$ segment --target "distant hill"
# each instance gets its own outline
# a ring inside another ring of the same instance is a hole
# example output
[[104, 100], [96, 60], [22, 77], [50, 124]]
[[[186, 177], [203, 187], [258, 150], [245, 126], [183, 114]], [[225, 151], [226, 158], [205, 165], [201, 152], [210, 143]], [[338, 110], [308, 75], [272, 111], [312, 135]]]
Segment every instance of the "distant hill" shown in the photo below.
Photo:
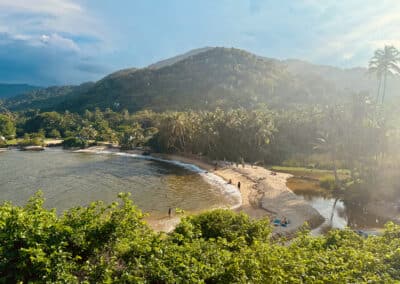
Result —
[[[330, 66], [313, 64], [308, 62], [295, 59], [290, 59], [281, 62], [286, 64], [289, 72], [297, 76], [298, 78], [306, 80], [313, 77], [322, 79], [330, 82], [339, 90], [350, 92], [369, 92], [372, 97], [374, 97], [377, 91], [377, 80], [375, 74], [370, 74], [366, 68], [357, 67], [355, 68], [344, 69]], [[387, 82], [387, 97], [400, 96], [400, 76], [391, 76]]]
[[[373, 97], [376, 91], [376, 78], [362, 68], [344, 69], [313, 64], [298, 60], [279, 60], [261, 57], [239, 49], [229, 48], [205, 48], [199, 49], [153, 64], [146, 68], [121, 70], [107, 76], [95, 83], [89, 83], [78, 86], [55, 87], [34, 91], [28, 94], [7, 100], [4, 105], [12, 110], [20, 110], [30, 108], [36, 108], [44, 110], [61, 110], [80, 111], [97, 108], [111, 108], [115, 110], [126, 109], [133, 111], [144, 109], [162, 110], [207, 109], [239, 107], [251, 108], [261, 103], [265, 103], [274, 108], [285, 108], [301, 104], [323, 104], [339, 100], [355, 92], [370, 92]], [[388, 96], [395, 95], [400, 85], [399, 76], [388, 81]]]
[[0, 99], [3, 99], [12, 97], [18, 95], [23, 94], [30, 91], [41, 88], [39, 87], [26, 84], [6, 84], [0, 83]]
[[148, 68], [153, 69], [159, 69], [168, 66], [172, 65], [187, 58], [209, 50], [214, 48], [212, 47], [205, 47], [203, 48], [195, 49], [180, 55], [170, 58], [157, 62], [148, 66]]
[[18, 111], [22, 110], [35, 109], [39, 109], [44, 111], [59, 110], [65, 110], [62, 106], [63, 103], [70, 98], [81, 95], [84, 92], [88, 91], [95, 83], [85, 83], [78, 86], [55, 86], [46, 88], [38, 89], [33, 90], [27, 93], [10, 98], [5, 101], [5, 107], [11, 110]]
[[142, 109], [152, 109], [158, 111], [169, 109], [208, 109], [238, 107], [252, 107], [261, 103], [266, 103], [274, 105], [298, 103], [307, 101], [309, 94], [308, 89], [299, 88], [300, 84], [286, 69], [283, 65], [273, 60], [264, 59], [239, 49], [217, 48], [212, 48], [185, 58], [170, 65], [158, 68], [153, 67], [112, 74], [99, 81], [85, 93], [72, 99], [62, 106], [67, 109], [81, 111], [86, 108], [91, 109], [98, 107], [102, 109], [107, 108], [125, 108], [131, 111], [136, 111]]

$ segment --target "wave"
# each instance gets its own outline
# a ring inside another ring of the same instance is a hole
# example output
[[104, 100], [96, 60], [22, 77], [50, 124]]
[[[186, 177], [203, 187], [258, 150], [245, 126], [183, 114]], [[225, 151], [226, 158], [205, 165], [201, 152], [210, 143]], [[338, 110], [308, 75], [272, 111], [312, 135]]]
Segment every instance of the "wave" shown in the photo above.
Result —
[[228, 208], [233, 209], [239, 208], [242, 204], [242, 199], [241, 194], [237, 187], [231, 184], [229, 184], [222, 178], [201, 168], [196, 165], [175, 160], [165, 159], [148, 155], [143, 155], [130, 153], [120, 152], [116, 152], [104, 150], [99, 150], [97, 151], [93, 151], [90, 153], [99, 154], [108, 154], [112, 155], [130, 157], [138, 159], [148, 160], [161, 162], [171, 164], [185, 169], [198, 174], [208, 183], [214, 188], [218, 189], [220, 192], [229, 203], [229, 204], [233, 204]]

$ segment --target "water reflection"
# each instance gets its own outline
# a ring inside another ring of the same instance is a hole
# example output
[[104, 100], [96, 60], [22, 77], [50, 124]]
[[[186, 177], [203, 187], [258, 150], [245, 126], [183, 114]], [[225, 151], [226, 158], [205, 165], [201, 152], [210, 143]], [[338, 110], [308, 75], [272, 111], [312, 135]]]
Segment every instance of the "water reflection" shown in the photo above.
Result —
[[[300, 190], [292, 189], [295, 193], [311, 204], [325, 219], [324, 223], [319, 227], [312, 231], [313, 234], [321, 234], [333, 228], [342, 229], [346, 227], [349, 227], [353, 229], [370, 229], [381, 228], [389, 220], [384, 220], [371, 213], [365, 208], [361, 202], [348, 201], [344, 200], [337, 194], [321, 189], [315, 189], [315, 185], [313, 185], [314, 188], [307, 190], [305, 187]], [[287, 184], [290, 188], [290, 183]]]

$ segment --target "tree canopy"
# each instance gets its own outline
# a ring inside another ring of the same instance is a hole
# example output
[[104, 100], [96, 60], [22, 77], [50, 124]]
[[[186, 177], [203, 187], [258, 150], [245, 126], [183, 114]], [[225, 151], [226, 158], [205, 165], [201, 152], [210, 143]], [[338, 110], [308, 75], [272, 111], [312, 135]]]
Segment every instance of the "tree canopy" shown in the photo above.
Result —
[[5, 203], [0, 208], [0, 281], [6, 283], [30, 282], [35, 283], [80, 283], [84, 282], [93, 283], [241, 283], [368, 283], [372, 282], [393, 283], [400, 280], [400, 227], [389, 223], [383, 236], [364, 238], [349, 230], [334, 230], [321, 237], [310, 237], [307, 231], [301, 232], [288, 243], [283, 239], [271, 238], [271, 229], [267, 220], [252, 221], [248, 216], [227, 210], [217, 210], [186, 218], [171, 234], [156, 233], [149, 228], [143, 220], [143, 215], [134, 205], [126, 194], [120, 194], [120, 200], [109, 205], [97, 202], [85, 207], [72, 208], [57, 217], [55, 210], [44, 209], [44, 198], [38, 193], [23, 207]]

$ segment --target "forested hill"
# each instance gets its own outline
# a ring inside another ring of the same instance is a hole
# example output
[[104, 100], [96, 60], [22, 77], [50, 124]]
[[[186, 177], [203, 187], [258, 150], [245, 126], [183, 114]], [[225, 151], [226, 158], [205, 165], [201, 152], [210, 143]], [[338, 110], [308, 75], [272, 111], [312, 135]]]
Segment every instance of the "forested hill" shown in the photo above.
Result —
[[114, 109], [119, 108], [126, 108], [132, 111], [148, 108], [153, 110], [180, 109], [214, 109], [218, 107], [251, 107], [262, 102], [275, 103], [281, 102], [284, 95], [288, 98], [294, 98], [297, 92], [296, 81], [282, 66], [271, 60], [265, 60], [244, 51], [236, 49], [215, 48], [188, 57], [173, 64], [158, 68], [149, 68], [127, 71], [110, 75], [99, 81], [86, 93], [69, 101], [65, 107], [71, 110], [82, 110], [86, 108], [92, 109], [96, 107], [103, 109], [109, 107]]
[[264, 102], [273, 108], [288, 107], [301, 104], [323, 104], [341, 99], [355, 92], [371, 90], [376, 85], [376, 78], [367, 74], [366, 69], [359, 68], [343, 70], [339, 68], [320, 66], [296, 60], [281, 61], [258, 56], [239, 49], [227, 48], [204, 48], [195, 50], [179, 56], [159, 62], [142, 69], [126, 69], [111, 74], [96, 83], [77, 87], [63, 87], [69, 91], [60, 91], [60, 89], [47, 89], [9, 100], [5, 104], [10, 110], [20, 110], [28, 108], [38, 108], [42, 110], [68, 110], [74, 112], [98, 107], [102, 109], [110, 108], [114, 110], [126, 109], [133, 111], [144, 109], [150, 109], [158, 111], [167, 110], [199, 109], [232, 108], [241, 107], [250, 108]]
[[39, 89], [40, 87], [30, 85], [26, 84], [4, 84], [0, 83], [0, 99], [9, 98], [18, 95], [23, 94], [36, 89]]
[[152, 64], [148, 66], [148, 68], [155, 69], [159, 69], [166, 66], [172, 65], [191, 56], [193, 56], [200, 53], [205, 52], [211, 49], [213, 49], [213, 47], [203, 47], [205, 48], [200, 48], [192, 50], [189, 51], [183, 54], [166, 59]]
[[[370, 92], [373, 98], [376, 93], [378, 81], [377, 81], [376, 74], [369, 73], [367, 69], [359, 67], [353, 68], [345, 69], [324, 65], [317, 65], [305, 61], [293, 59], [283, 61], [287, 66], [288, 71], [299, 78], [301, 80], [309, 80], [313, 78], [326, 80], [333, 84], [338, 90], [342, 90], [349, 93], [354, 92]], [[390, 76], [387, 82], [386, 95], [389, 97], [399, 96], [400, 84], [400, 76]]]
[[62, 109], [62, 105], [68, 100], [80, 95], [85, 92], [89, 90], [95, 83], [85, 83], [77, 86], [55, 86], [46, 88], [36, 89], [21, 95], [15, 96], [10, 98], [5, 101], [5, 105], [7, 109], [14, 110], [26, 110], [30, 109], [51, 110]]

